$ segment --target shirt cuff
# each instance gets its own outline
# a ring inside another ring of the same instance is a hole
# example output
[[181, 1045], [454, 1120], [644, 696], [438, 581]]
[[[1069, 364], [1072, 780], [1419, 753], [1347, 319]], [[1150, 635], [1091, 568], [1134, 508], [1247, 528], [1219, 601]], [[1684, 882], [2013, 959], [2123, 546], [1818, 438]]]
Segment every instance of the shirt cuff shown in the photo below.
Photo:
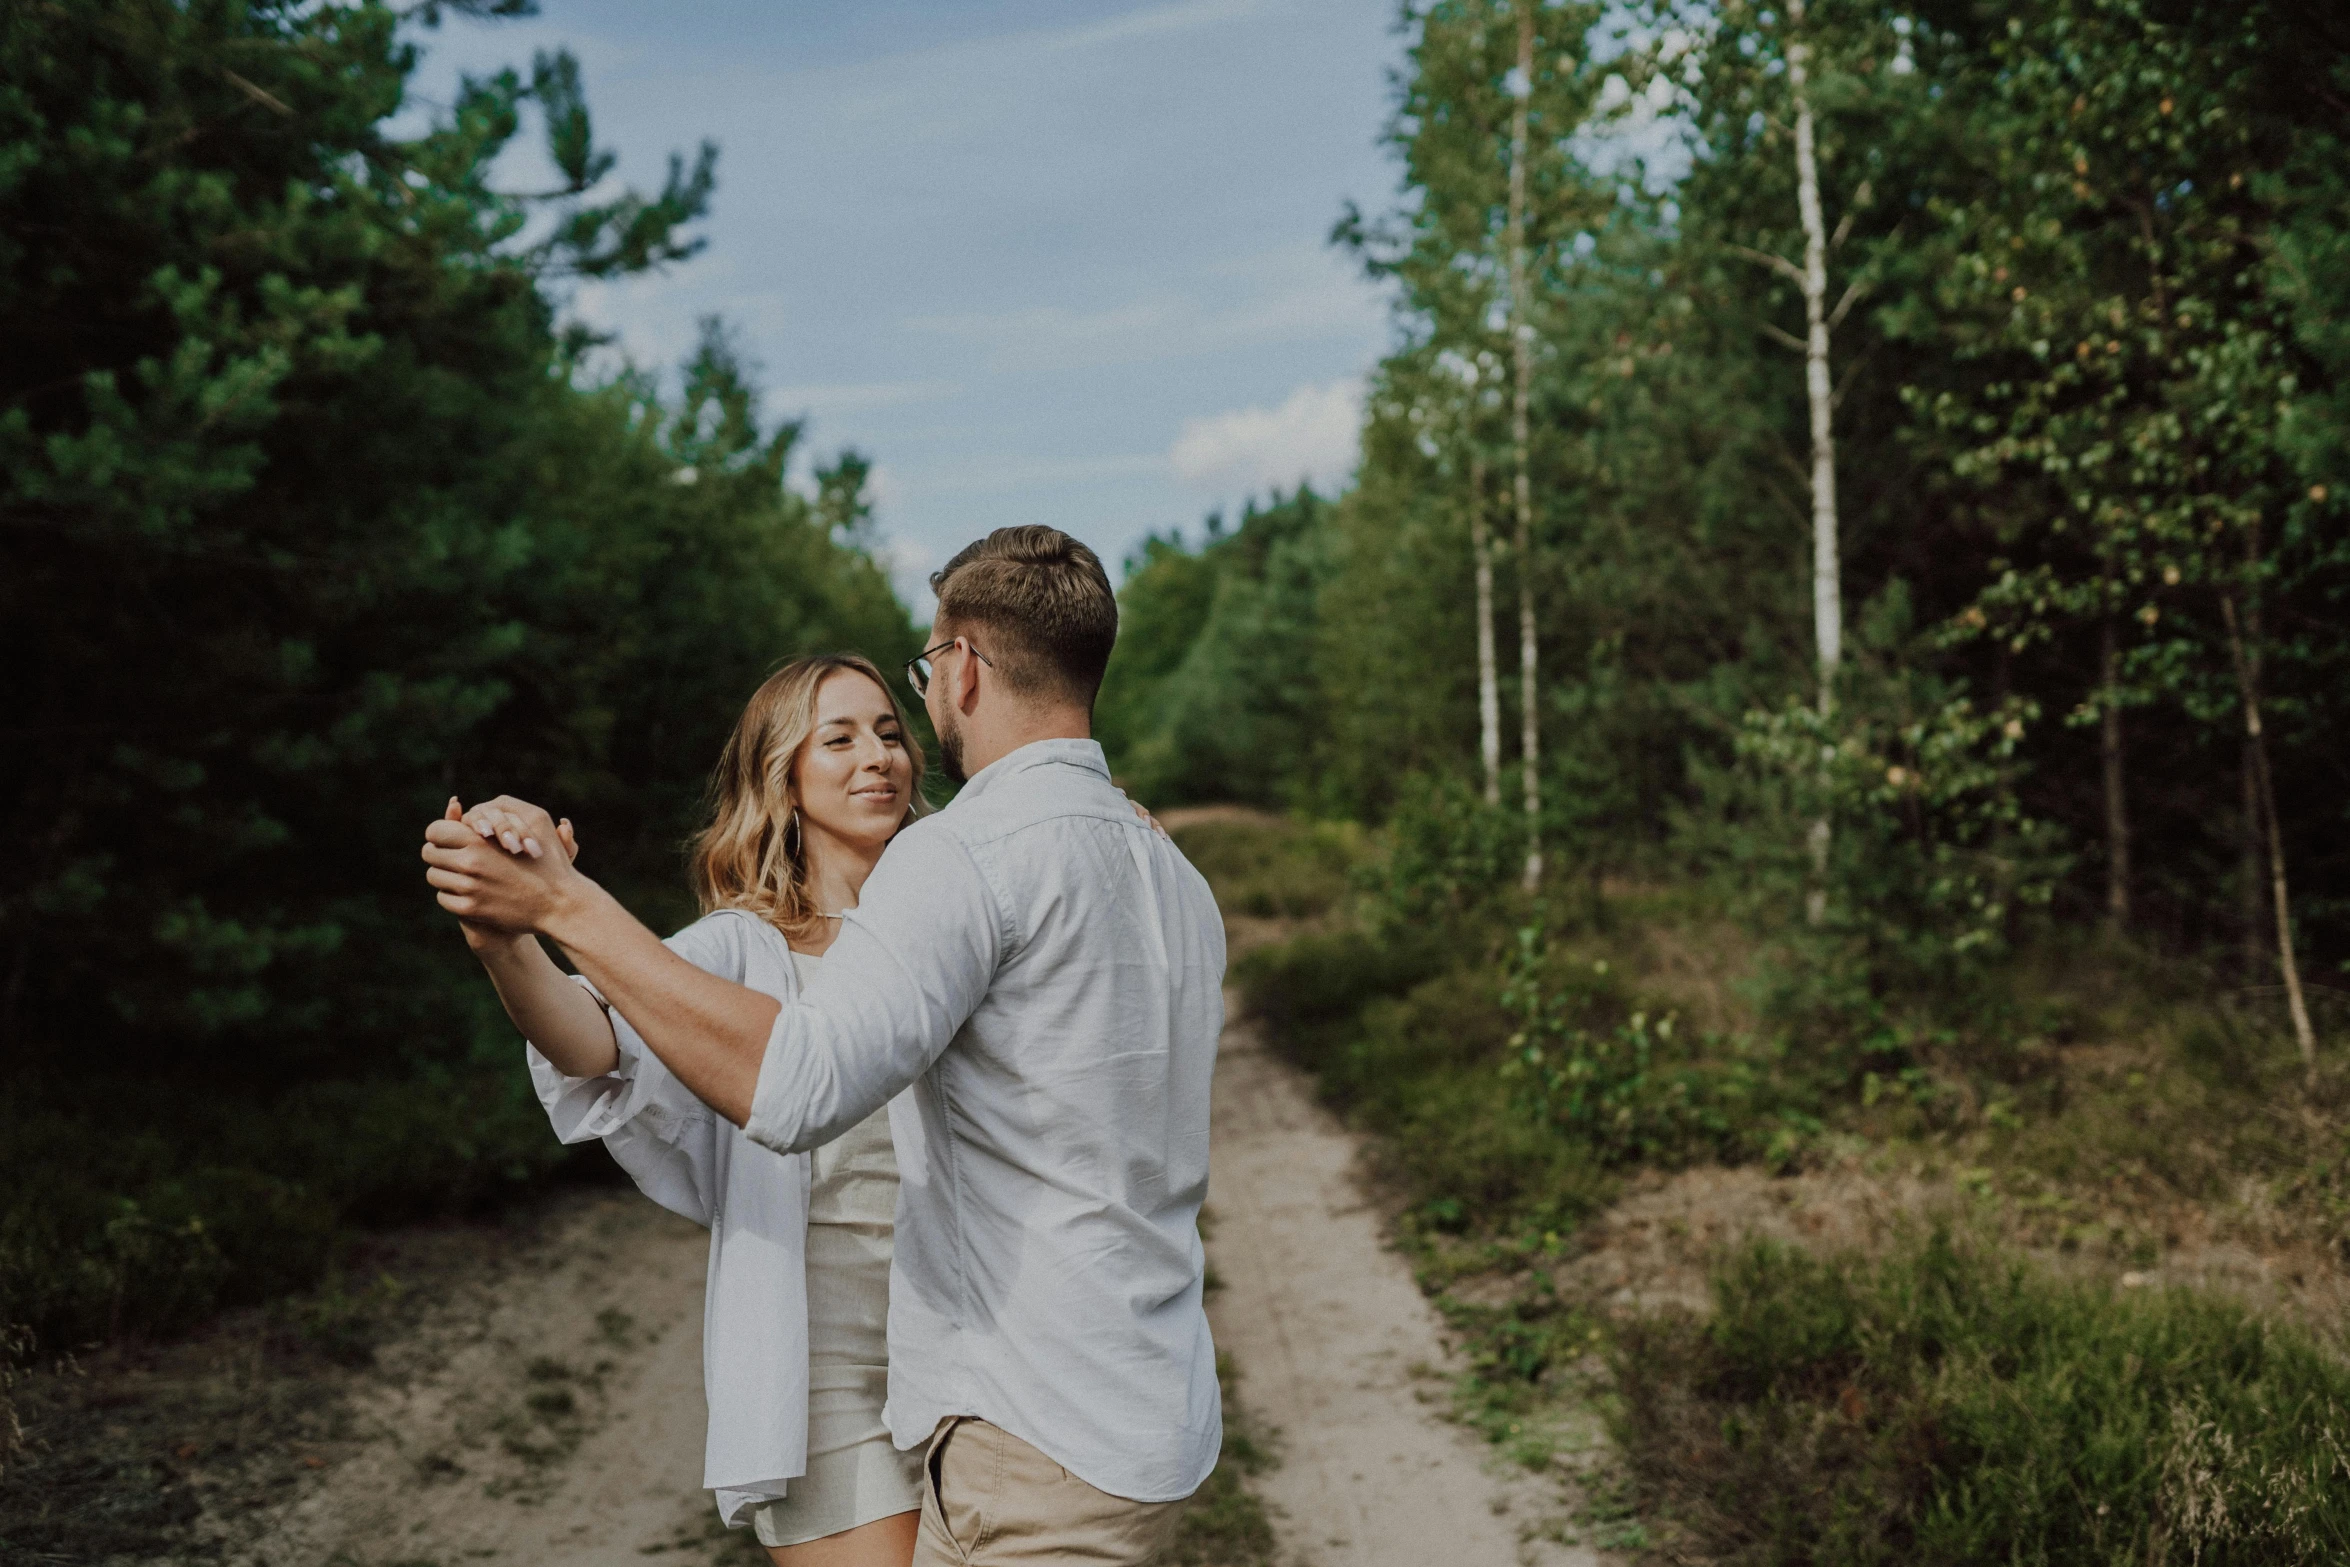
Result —
[[788, 1154], [805, 1151], [796, 1145], [806, 1126], [807, 1110], [805, 1085], [794, 1070], [795, 1061], [784, 1039], [785, 1027], [796, 1009], [787, 1001], [780, 1008], [766, 1044], [744, 1133], [753, 1141], [776, 1152]]

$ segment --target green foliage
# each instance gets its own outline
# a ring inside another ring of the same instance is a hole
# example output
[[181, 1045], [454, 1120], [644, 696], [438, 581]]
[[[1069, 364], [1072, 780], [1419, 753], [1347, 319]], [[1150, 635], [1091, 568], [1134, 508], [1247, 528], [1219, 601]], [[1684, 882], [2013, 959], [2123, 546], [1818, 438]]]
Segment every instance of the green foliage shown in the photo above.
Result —
[[1131, 790], [1156, 805], [1233, 800], [1269, 806], [1303, 802], [1299, 775], [1275, 760], [1307, 750], [1315, 727], [1313, 649], [1327, 502], [1305, 487], [1244, 511], [1239, 528], [1226, 534], [1214, 517], [1203, 549], [1192, 554], [1176, 539], [1151, 539], [1129, 567], [1121, 599], [1121, 632], [1097, 710], [1097, 729], [1115, 772]]
[[1547, 947], [1540, 924], [1520, 928], [1499, 1000], [1519, 1021], [1500, 1069], [1516, 1108], [1536, 1123], [1570, 1139], [1603, 1166], [1643, 1162], [1672, 1165], [1707, 1156], [1732, 1161], [1758, 1154], [1775, 1167], [1789, 1167], [1821, 1122], [1785, 1101], [1770, 1062], [1732, 1040], [1691, 1041], [1671, 1011], [1658, 1018], [1626, 996], [1604, 958], [1563, 964]]
[[[1817, 889], [1825, 894], [1821, 918], [1790, 943], [1790, 952], [1871, 1012], [1867, 999], [1899, 994], [1920, 1003], [1964, 1006], [1992, 976], [2031, 914], [2046, 907], [2064, 863], [2047, 826], [2024, 815], [2014, 788], [2016, 751], [2034, 714], [2020, 701], [1986, 714], [1966, 696], [1933, 694], [1877, 720], [1845, 710], [1829, 718], [1794, 702], [1774, 713], [1750, 713], [1739, 741], [1742, 796], [1715, 820], [1737, 824], [1717, 840], [1749, 900], [1766, 900], [1774, 925], [1793, 930], [1800, 901]], [[1804, 852], [1806, 824], [1825, 818], [1835, 829], [1824, 878]]]
[[1456, 1386], [1456, 1408], [1465, 1421], [1513, 1461], [1536, 1471], [1549, 1469], [1558, 1459], [1563, 1434], [1556, 1419], [1558, 1398], [1573, 1389], [1572, 1375], [1604, 1339], [1590, 1311], [1565, 1301], [1536, 1273], [1537, 1285], [1526, 1293], [1500, 1305], [1469, 1302], [1447, 1293], [1436, 1300], [1447, 1322], [1468, 1347], [1468, 1365]]
[[1941, 1231], [1915, 1237], [1884, 1259], [1823, 1258], [1764, 1244], [1734, 1255], [1715, 1276], [1713, 1318], [1667, 1317], [1626, 1327], [1618, 1336], [1619, 1436], [1644, 1498], [1688, 1531], [1708, 1558], [1728, 1562], [1905, 1563], [2201, 1561], [2316, 1564], [2350, 1552], [2350, 1371], [2301, 1333], [2261, 1322], [2237, 1307], [2181, 1291], [2135, 1295], [2058, 1279]]
[[1381, 1134], [1391, 1174], [1402, 1186], [1419, 1222], [1432, 1230], [1510, 1234], [1565, 1229], [1598, 1202], [1606, 1182], [1589, 1148], [1522, 1113], [1498, 1069], [1509, 1047], [1513, 1018], [1499, 1003], [1499, 976], [1480, 936], [1452, 926], [1373, 938], [1354, 931], [1304, 935], [1251, 953], [1235, 965], [1235, 980], [1276, 1047], [1315, 1073], [1323, 1095], [1365, 1128]]
[[1327, 913], [1342, 902], [1349, 888], [1357, 836], [1343, 824], [1303, 824], [1237, 819], [1204, 821], [1174, 829], [1173, 837], [1191, 863], [1211, 882], [1220, 908], [1227, 913], [1256, 917], [1310, 917]]
[[[1498, 896], [1512, 851], [1521, 688], [1512, 608], [1522, 588], [1535, 626], [1541, 829], [1555, 877], [1717, 875], [1785, 941], [1792, 1010], [1842, 1034], [1900, 1034], [1899, 995], [1984, 1003], [1989, 967], [2033, 925], [2102, 918], [2125, 896], [2128, 934], [2175, 953], [2226, 949], [2235, 983], [2275, 981], [2273, 914], [2229, 613], [2261, 702], [2300, 948], [2320, 973], [2350, 960], [2350, 846], [2340, 792], [2350, 575], [2344, 396], [2350, 212], [2335, 121], [2350, 45], [2341, 19], [2283, 0], [2216, 10], [2128, 0], [2040, 0], [1991, 12], [1816, 0], [1802, 9], [1662, 0], [1642, 8], [1433, 0], [1404, 6], [1390, 141], [1404, 186], [1391, 211], [1345, 213], [1332, 236], [1393, 292], [1397, 344], [1371, 375], [1356, 482], [1332, 503], [1278, 504], [1195, 550], [1156, 539], [1129, 568], [1128, 638], [1104, 696], [1104, 733], [1125, 776], [1159, 798], [1259, 800], [1395, 828], [1378, 902], [1409, 918]], [[1803, 546], [1811, 521], [1799, 220], [1788, 61], [1805, 52], [1828, 245], [1840, 599], [1852, 622], [1829, 720], [1820, 718]], [[1520, 89], [1529, 121], [1527, 550], [1515, 547], [1515, 373], [1504, 218]], [[1480, 816], [1480, 700], [1472, 535], [1484, 523], [1494, 575], [1503, 809]], [[1649, 113], [1676, 144], [1641, 163], [1617, 132]], [[1533, 81], [1513, 74], [1520, 17], [1540, 39]], [[1811, 823], [1835, 827], [1824, 883], [1808, 860]], [[1830, 903], [1821, 925], [1796, 917], [1814, 891]]]
[[1372, 913], [1383, 929], [1408, 928], [1432, 919], [1467, 921], [1494, 910], [1506, 894], [1523, 856], [1524, 818], [1487, 804], [1457, 775], [1416, 776], [1404, 782], [1386, 826], [1386, 853], [1364, 864], [1360, 877], [1372, 900]]
[[[800, 431], [762, 428], [754, 385], [714, 323], [667, 402], [649, 372], [591, 373], [586, 334], [556, 321], [565, 279], [622, 275], [689, 256], [714, 183], [715, 150], [675, 160], [660, 191], [590, 199], [611, 183], [569, 56], [467, 82], [429, 125], [397, 134], [415, 53], [388, 7], [109, 0], [9, 10], [0, 24], [0, 339], [0, 651], [16, 674], [0, 752], [0, 1056], [11, 1085], [0, 1152], [0, 1322], [30, 1321], [50, 1348], [114, 1331], [158, 1331], [316, 1273], [341, 1226], [479, 1206], [546, 1174], [557, 1156], [521, 1081], [518, 1048], [416, 873], [416, 833], [451, 794], [534, 794], [577, 820], [592, 872], [657, 919], [684, 915], [675, 847], [692, 825], [703, 776], [744, 695], [784, 655], [841, 646], [902, 658], [912, 632], [859, 535], [861, 458], [828, 469], [820, 502], [785, 482]], [[528, 198], [495, 189], [491, 166], [535, 113], [564, 188]]]

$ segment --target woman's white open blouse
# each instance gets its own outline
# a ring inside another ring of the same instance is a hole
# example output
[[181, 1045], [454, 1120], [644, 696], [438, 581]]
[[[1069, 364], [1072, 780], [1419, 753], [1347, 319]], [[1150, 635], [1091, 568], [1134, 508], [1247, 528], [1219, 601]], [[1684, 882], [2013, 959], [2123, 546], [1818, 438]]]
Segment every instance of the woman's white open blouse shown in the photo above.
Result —
[[[561, 1140], [573, 1143], [599, 1138], [648, 1198], [711, 1229], [704, 1327], [704, 1369], [708, 1409], [705, 1478], [727, 1527], [744, 1526], [757, 1505], [784, 1497], [789, 1480], [806, 1473], [810, 1376], [805, 1250], [809, 1203], [810, 1155], [782, 1155], [754, 1143], [680, 1084], [618, 1013], [610, 1013], [620, 1058], [612, 1073], [585, 1079], [561, 1075], [534, 1047], [527, 1052], [535, 1088]], [[743, 911], [722, 910], [678, 932], [666, 944], [701, 969], [791, 1004], [800, 989], [785, 940], [771, 925]], [[904, 1096], [889, 1106], [894, 1126]]]

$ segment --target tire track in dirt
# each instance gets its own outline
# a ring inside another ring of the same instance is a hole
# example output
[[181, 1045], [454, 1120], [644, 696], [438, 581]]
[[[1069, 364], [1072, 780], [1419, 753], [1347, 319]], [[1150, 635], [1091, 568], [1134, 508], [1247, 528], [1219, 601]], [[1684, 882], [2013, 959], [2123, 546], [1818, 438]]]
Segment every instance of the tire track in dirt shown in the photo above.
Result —
[[1597, 1567], [1605, 1558], [1587, 1548], [1558, 1544], [1565, 1504], [1555, 1484], [1501, 1467], [1485, 1442], [1441, 1418], [1451, 1364], [1440, 1322], [1402, 1259], [1382, 1242], [1379, 1217], [1359, 1178], [1360, 1142], [1314, 1101], [1304, 1075], [1270, 1053], [1252, 1019], [1227, 1026], [1215, 1078], [1209, 1252], [1224, 1286], [1210, 1298], [1217, 1343], [1236, 1358], [1240, 1398], [1255, 1417], [1279, 1430], [1280, 1465], [1252, 1483], [1273, 1512], [1284, 1560], [1348, 1567]]

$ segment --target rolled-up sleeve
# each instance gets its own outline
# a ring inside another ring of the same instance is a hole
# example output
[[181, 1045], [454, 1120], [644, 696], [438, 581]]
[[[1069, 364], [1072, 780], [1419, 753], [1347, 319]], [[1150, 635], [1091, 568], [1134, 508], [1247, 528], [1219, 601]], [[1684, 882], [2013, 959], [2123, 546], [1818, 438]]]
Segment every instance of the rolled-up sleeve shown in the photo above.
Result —
[[[663, 1207], [706, 1226], [712, 1223], [721, 1118], [678, 1080], [587, 979], [571, 976], [605, 1007], [614, 1032], [618, 1060], [611, 1072], [581, 1079], [564, 1075], [533, 1046], [527, 1052], [534, 1087], [558, 1137], [567, 1144], [601, 1139], [615, 1160], [646, 1195]], [[669, 939], [668, 945], [698, 967], [740, 983], [745, 978], [741, 936], [732, 914], [705, 918]]]
[[828, 1143], [892, 1099], [928, 1069], [979, 1005], [1013, 936], [1008, 919], [965, 843], [935, 816], [906, 829], [883, 855], [824, 961], [821, 972], [796, 1003], [783, 1005], [770, 1034], [745, 1131], [754, 1141], [781, 1152], [796, 1153]]

